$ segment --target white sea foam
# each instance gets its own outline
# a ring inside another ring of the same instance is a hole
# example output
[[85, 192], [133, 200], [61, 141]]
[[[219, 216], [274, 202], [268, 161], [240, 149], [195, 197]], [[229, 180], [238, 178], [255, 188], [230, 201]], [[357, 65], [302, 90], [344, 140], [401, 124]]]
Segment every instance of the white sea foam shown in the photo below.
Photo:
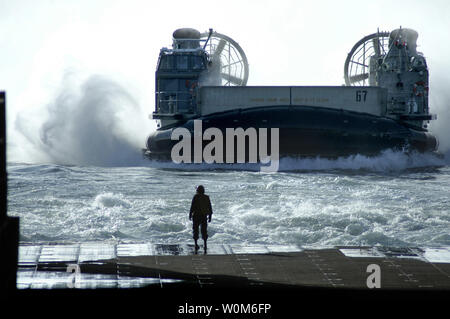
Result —
[[[299, 171], [306, 171], [310, 170], [315, 171], [338, 170], [364, 170], [378, 172], [385, 172], [398, 171], [415, 168], [426, 167], [436, 167], [448, 165], [450, 162], [450, 154], [440, 155], [433, 153], [404, 152], [388, 149], [375, 156], [367, 156], [359, 154], [333, 159], [320, 157], [308, 158], [299, 158], [287, 157], [281, 158], [278, 172]], [[248, 163], [238, 164], [209, 164], [205, 163], [197, 164], [191, 164], [154, 161], [150, 161], [148, 165], [152, 167], [185, 170], [230, 170], [259, 171], [259, 164]]]
[[93, 206], [99, 208], [120, 207], [127, 208], [131, 208], [132, 206], [130, 202], [125, 199], [124, 199], [122, 195], [118, 195], [111, 193], [103, 193], [98, 195], [97, 195], [93, 203]]

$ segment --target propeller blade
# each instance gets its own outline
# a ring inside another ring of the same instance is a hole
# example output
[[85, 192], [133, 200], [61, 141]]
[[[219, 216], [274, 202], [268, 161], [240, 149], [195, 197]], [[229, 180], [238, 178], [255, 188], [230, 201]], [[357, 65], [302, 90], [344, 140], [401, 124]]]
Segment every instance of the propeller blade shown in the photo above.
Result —
[[238, 77], [225, 73], [221, 73], [222, 78], [236, 85], [241, 85], [242, 83], [242, 79]]
[[223, 39], [221, 39], [218, 44], [213, 54], [213, 58], [219, 58], [226, 44], [226, 41]]
[[376, 55], [379, 56], [380, 54], [380, 45], [379, 38], [377, 37], [372, 39], [374, 50]]
[[352, 83], [361, 81], [365, 80], [369, 78], [369, 74], [368, 73], [364, 73], [362, 74], [354, 75], [350, 77], [350, 82]]

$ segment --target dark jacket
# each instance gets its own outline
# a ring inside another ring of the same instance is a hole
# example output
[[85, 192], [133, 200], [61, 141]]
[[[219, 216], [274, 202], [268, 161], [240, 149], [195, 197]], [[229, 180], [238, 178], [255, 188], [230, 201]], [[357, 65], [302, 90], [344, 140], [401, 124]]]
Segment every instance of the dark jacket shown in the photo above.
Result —
[[190, 220], [193, 216], [196, 218], [203, 218], [207, 216], [211, 216], [213, 212], [212, 211], [211, 203], [209, 197], [209, 196], [202, 194], [199, 193], [195, 194], [192, 200], [189, 216]]

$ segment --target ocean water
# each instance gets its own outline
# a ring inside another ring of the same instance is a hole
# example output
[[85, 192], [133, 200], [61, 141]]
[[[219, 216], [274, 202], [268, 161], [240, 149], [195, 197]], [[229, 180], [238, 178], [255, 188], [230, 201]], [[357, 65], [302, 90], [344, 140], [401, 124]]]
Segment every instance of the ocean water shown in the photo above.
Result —
[[54, 243], [99, 241], [168, 243], [179, 244], [192, 242], [192, 225], [188, 218], [189, 207], [197, 185], [203, 184], [212, 201], [214, 214], [209, 229], [209, 243], [298, 245], [317, 247], [343, 245], [369, 245], [436, 247], [450, 246], [450, 162], [448, 157], [438, 157], [432, 154], [407, 154], [388, 150], [379, 156], [372, 158], [359, 155], [333, 160], [317, 158], [307, 159], [282, 159], [277, 173], [262, 173], [255, 165], [210, 165], [206, 164], [188, 165], [137, 160], [130, 165], [111, 166], [8, 163], [8, 215], [20, 217], [20, 239], [22, 243]]

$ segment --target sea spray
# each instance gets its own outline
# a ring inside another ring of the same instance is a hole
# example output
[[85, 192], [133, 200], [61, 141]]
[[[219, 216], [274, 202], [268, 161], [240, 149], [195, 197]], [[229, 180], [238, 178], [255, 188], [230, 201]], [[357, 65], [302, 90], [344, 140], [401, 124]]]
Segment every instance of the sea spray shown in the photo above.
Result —
[[447, 74], [437, 73], [431, 78], [433, 86], [429, 85], [433, 88], [430, 91], [430, 112], [437, 115], [437, 119], [435, 121], [431, 121], [430, 126], [430, 130], [432, 134], [435, 134], [438, 139], [439, 145], [439, 151], [445, 155], [449, 164], [450, 162], [450, 93], [447, 87], [450, 82], [450, 78]]
[[31, 162], [47, 162], [61, 164], [107, 166], [129, 166], [142, 164], [141, 148], [150, 129], [148, 119], [141, 110], [137, 102], [129, 92], [119, 84], [105, 77], [96, 75], [88, 78], [79, 86], [70, 79], [65, 78], [53, 101], [41, 109], [41, 122], [36, 124], [32, 114], [18, 113], [15, 125], [16, 129], [27, 141], [29, 145], [23, 144], [22, 148], [28, 148], [28, 157], [24, 161]]

